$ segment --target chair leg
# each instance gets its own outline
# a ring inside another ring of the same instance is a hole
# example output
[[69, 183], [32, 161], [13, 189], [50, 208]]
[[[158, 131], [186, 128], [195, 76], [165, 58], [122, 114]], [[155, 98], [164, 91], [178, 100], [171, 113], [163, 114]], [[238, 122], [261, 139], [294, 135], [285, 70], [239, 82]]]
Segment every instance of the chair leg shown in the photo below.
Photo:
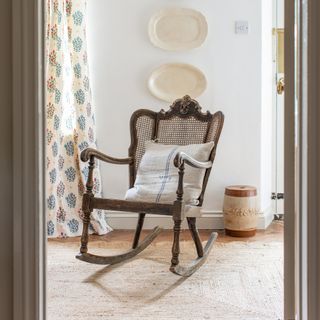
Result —
[[182, 223], [181, 217], [174, 217], [174, 226], [173, 230], [174, 234], [174, 239], [172, 249], [172, 254], [171, 265], [170, 269], [171, 271], [179, 264], [180, 244], [181, 222]]
[[95, 161], [93, 156], [91, 156], [89, 162], [89, 167], [88, 176], [86, 184], [86, 191], [83, 196], [82, 201], [82, 209], [84, 213], [83, 224], [83, 228], [81, 240], [80, 254], [85, 254], [88, 250], [87, 246], [88, 242], [88, 228], [89, 228], [91, 212], [93, 211], [90, 204], [91, 204], [92, 199], [94, 196], [93, 191], [92, 193], [94, 183], [93, 182], [93, 172], [95, 165]]
[[87, 245], [88, 243], [88, 230], [90, 222], [90, 218], [91, 212], [89, 211], [85, 212], [84, 213], [83, 224], [83, 228], [82, 232], [81, 241], [80, 253], [87, 253], [88, 249]]
[[196, 218], [194, 217], [189, 217], [188, 219], [187, 217], [188, 226], [197, 250], [198, 257], [203, 257], [204, 253], [204, 252], [201, 240], [196, 225]]
[[137, 247], [139, 243], [140, 236], [144, 221], [145, 217], [145, 214], [140, 212], [137, 224], [136, 229], [132, 246], [133, 249], [137, 248]]

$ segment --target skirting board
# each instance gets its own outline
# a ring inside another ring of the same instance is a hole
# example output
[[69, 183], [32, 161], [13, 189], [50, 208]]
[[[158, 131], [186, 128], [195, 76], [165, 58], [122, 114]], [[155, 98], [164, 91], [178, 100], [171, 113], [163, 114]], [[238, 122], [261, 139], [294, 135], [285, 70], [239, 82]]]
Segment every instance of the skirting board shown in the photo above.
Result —
[[[115, 229], [135, 229], [137, 221], [138, 215], [134, 213], [122, 213], [112, 212], [108, 214], [108, 221], [111, 227]], [[201, 218], [197, 218], [197, 225], [199, 229], [224, 229], [223, 212], [212, 212], [204, 211]], [[144, 229], [151, 229], [158, 225], [165, 229], [172, 229], [173, 225], [172, 218], [158, 215], [147, 215], [145, 219]], [[266, 229], [270, 225], [273, 220], [274, 216], [271, 208], [270, 208], [259, 214], [257, 228], [260, 229]], [[184, 221], [182, 225], [182, 228], [186, 229], [188, 224]]]

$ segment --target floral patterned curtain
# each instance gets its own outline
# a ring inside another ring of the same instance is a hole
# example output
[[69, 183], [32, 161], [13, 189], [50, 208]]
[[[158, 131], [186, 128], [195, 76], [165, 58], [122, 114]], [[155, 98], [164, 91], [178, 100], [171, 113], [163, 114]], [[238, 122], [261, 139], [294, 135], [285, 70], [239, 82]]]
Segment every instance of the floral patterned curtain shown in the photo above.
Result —
[[[82, 163], [79, 158], [81, 151], [88, 147], [96, 148], [95, 133], [95, 124], [94, 111], [91, 102], [91, 97], [86, 46], [86, 0], [48, 0], [47, 4], [46, 61], [46, 102], [47, 124], [46, 132], [47, 136], [47, 191], [47, 229], [49, 237], [64, 237], [81, 235], [82, 229], [82, 219], [81, 202], [88, 171], [87, 164]], [[93, 211], [92, 216], [90, 231], [100, 234], [105, 234], [110, 230], [104, 211]], [[94, 191], [97, 195], [101, 194], [101, 189], [99, 169], [97, 167], [94, 178]]]

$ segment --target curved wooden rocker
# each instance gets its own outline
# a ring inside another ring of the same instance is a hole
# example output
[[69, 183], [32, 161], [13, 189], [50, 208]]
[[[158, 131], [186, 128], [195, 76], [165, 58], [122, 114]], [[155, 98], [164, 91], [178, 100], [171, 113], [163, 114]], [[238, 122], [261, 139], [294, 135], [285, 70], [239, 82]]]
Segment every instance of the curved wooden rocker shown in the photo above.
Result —
[[103, 256], [87, 253], [80, 253], [75, 257], [78, 259], [89, 263], [105, 265], [111, 265], [123, 262], [124, 261], [131, 259], [141, 252], [151, 244], [152, 242], [158, 235], [162, 230], [161, 228], [157, 226], [153, 230], [141, 243], [141, 244], [134, 248], [124, 253], [118, 255], [108, 256]]
[[188, 277], [190, 276], [203, 265], [207, 258], [213, 246], [214, 242], [217, 238], [218, 233], [214, 232], [213, 232], [207, 242], [205, 246], [203, 251], [204, 251], [202, 256], [198, 256], [198, 258], [194, 260], [188, 265], [184, 267], [178, 264], [179, 265], [171, 265], [170, 270], [171, 271], [176, 274], [184, 277]]
[[[196, 226], [196, 216], [188, 215], [183, 198], [184, 170], [186, 165], [201, 169], [205, 169], [205, 173], [201, 192], [198, 207], [202, 206], [205, 191], [213, 163], [225, 116], [220, 111], [212, 114], [208, 111], [203, 114], [197, 101], [192, 100], [189, 96], [176, 100], [167, 112], [162, 110], [158, 112], [142, 109], [133, 113], [130, 123], [131, 135], [131, 144], [129, 150], [129, 157], [120, 159], [111, 157], [91, 148], [84, 150], [81, 154], [81, 160], [85, 162], [89, 161], [89, 170], [85, 194], [83, 195], [82, 208], [84, 213], [80, 252], [76, 258], [82, 261], [97, 264], [116, 264], [131, 259], [148, 247], [160, 232], [161, 228], [157, 227], [139, 244], [140, 236], [146, 214], [153, 214], [169, 216], [173, 218], [174, 225], [173, 229], [174, 237], [172, 248], [172, 255], [170, 271], [181, 276], [190, 276], [204, 263], [210, 252], [218, 233], [212, 233], [204, 249]], [[182, 145], [214, 141], [214, 146], [208, 161], [200, 162], [183, 152], [179, 152], [174, 159], [174, 165], [178, 171], [179, 177], [175, 202], [167, 204], [98, 198], [93, 195], [93, 172], [96, 159], [112, 164], [129, 165], [129, 187], [133, 187], [138, 166], [144, 153], [144, 141], [156, 139], [160, 143]], [[88, 230], [90, 222], [90, 216], [93, 209], [109, 210], [113, 211], [138, 213], [139, 217], [131, 250], [115, 256], [101, 256], [88, 253]], [[180, 242], [181, 224], [185, 217], [197, 251], [198, 258], [185, 267], [179, 266]]]

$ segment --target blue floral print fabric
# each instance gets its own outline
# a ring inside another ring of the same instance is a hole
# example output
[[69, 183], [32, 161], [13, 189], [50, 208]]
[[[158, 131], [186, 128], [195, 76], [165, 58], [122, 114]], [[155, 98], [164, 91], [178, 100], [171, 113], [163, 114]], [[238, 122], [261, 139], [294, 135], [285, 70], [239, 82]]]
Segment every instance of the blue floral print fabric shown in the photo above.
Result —
[[[47, 146], [46, 150], [47, 188], [46, 192], [47, 216], [47, 231], [48, 237], [65, 237], [81, 235], [83, 213], [81, 209], [82, 196], [85, 190], [85, 185], [88, 172], [87, 164], [82, 163], [80, 159], [80, 152], [88, 147], [96, 148], [94, 109], [92, 105], [88, 63], [86, 47], [86, 0], [48, 0], [46, 10], [46, 118], [47, 122], [46, 133]], [[94, 211], [91, 216], [90, 231], [99, 234], [104, 234], [111, 230], [108, 224], [105, 212], [101, 211]], [[94, 191], [97, 196], [101, 195], [101, 188], [99, 168], [98, 165], [94, 173]]]

